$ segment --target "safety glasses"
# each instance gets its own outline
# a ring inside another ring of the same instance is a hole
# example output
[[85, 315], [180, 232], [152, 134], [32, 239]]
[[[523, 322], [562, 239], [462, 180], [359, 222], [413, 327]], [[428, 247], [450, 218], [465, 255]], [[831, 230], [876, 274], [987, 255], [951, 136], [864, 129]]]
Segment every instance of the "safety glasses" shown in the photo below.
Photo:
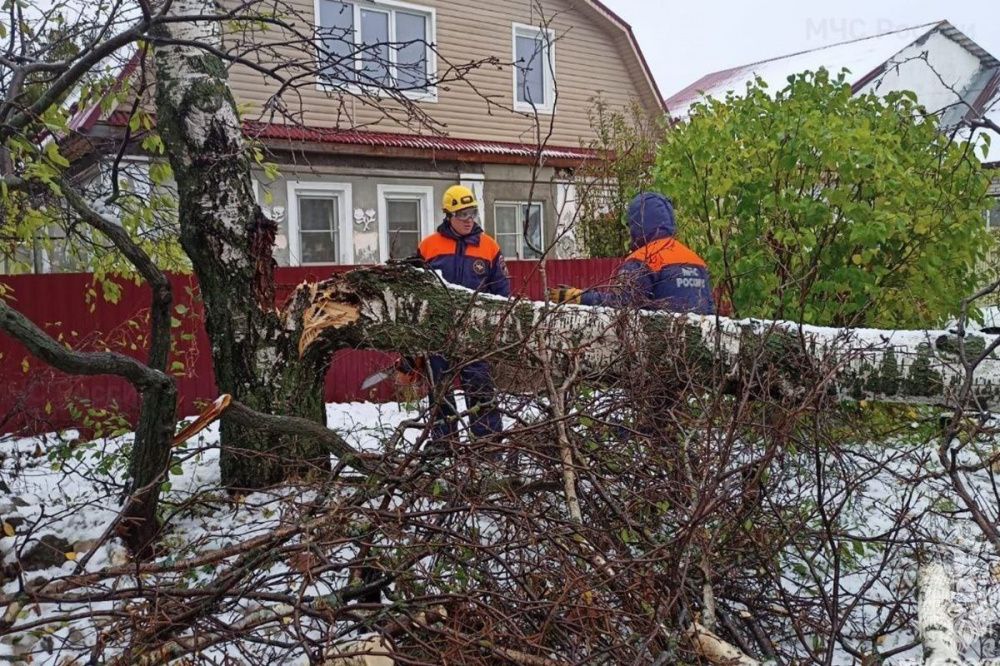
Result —
[[457, 211], [453, 214], [454, 218], [476, 221], [479, 217], [478, 209], [474, 207], [470, 208]]

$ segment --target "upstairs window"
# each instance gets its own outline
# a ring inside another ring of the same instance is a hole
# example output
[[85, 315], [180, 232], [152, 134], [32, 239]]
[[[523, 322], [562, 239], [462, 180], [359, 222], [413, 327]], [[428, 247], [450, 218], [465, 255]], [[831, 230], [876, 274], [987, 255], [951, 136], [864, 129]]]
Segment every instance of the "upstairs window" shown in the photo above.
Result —
[[513, 25], [514, 105], [516, 111], [525, 112], [552, 113], [554, 107], [555, 85], [554, 31], [518, 24]]
[[402, 3], [382, 1], [377, 4], [362, 2], [344, 2], [337, 0], [317, 0], [317, 43], [321, 81], [333, 84], [348, 84], [379, 89], [391, 89], [417, 97], [433, 95], [432, 85], [434, 56], [431, 46], [434, 40], [434, 10]]

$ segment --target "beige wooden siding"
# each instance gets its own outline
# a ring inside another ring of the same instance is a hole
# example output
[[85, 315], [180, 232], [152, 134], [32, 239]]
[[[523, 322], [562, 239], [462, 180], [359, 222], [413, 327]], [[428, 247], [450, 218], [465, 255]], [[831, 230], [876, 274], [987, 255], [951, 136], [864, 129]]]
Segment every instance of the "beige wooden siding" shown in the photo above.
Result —
[[[450, 63], [458, 65], [494, 56], [502, 65], [485, 65], [470, 74], [468, 82], [455, 82], [438, 88], [437, 102], [418, 102], [419, 106], [437, 125], [437, 130], [453, 137], [533, 143], [536, 128], [533, 119], [510, 111], [513, 105], [512, 58], [512, 23], [539, 25], [539, 17], [534, 4], [526, 0], [494, 0], [490, 2], [425, 0], [412, 3], [436, 10], [436, 41], [439, 53], [437, 67], [441, 74]], [[655, 101], [622, 30], [597, 15], [578, 0], [544, 0], [544, 10], [555, 33], [556, 82], [558, 93], [554, 131], [549, 144], [575, 146], [592, 138], [589, 114], [597, 95], [613, 106], [623, 106], [636, 99], [655, 113]], [[348, 96], [332, 96], [318, 89], [311, 75], [283, 99], [288, 114], [304, 125], [318, 127], [354, 127], [387, 132], [425, 132], [429, 129], [386, 117], [377, 107], [399, 115], [400, 105], [384, 98], [366, 103]], [[244, 65], [232, 66], [231, 84], [239, 102], [247, 105], [246, 118], [255, 120], [265, 102], [277, 91], [278, 85]], [[314, 12], [312, 0], [291, 0], [304, 20], [311, 20]], [[281, 49], [282, 56], [299, 62], [312, 57], [301, 47]], [[543, 133], [548, 131], [549, 115], [540, 115]], [[261, 119], [278, 122], [278, 118], [267, 115]], [[496, 104], [491, 106], [484, 98], [491, 98]]]

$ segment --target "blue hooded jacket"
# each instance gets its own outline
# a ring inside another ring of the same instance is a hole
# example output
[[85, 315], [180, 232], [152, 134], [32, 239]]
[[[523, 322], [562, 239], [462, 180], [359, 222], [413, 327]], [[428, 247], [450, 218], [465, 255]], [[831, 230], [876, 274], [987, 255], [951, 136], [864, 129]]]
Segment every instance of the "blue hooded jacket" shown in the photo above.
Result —
[[507, 267], [498, 243], [477, 224], [467, 236], [458, 236], [446, 219], [438, 228], [436, 232], [422, 240], [418, 250], [421, 257], [430, 267], [441, 272], [446, 281], [474, 290], [506, 297], [510, 296], [511, 291]]
[[697, 254], [675, 239], [676, 225], [673, 207], [669, 199], [657, 193], [645, 192], [634, 197], [627, 210], [632, 252], [617, 272], [618, 288], [613, 291], [586, 291], [580, 301], [587, 305], [637, 306], [648, 309], [656, 309], [703, 314], [713, 314], [715, 309], [707, 265]]

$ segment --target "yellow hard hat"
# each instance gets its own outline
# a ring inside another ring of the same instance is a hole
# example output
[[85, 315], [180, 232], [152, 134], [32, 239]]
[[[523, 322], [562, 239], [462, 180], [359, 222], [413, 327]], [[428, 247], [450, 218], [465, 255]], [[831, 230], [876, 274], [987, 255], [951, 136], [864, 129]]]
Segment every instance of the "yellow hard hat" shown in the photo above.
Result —
[[454, 213], [461, 210], [478, 206], [478, 202], [474, 193], [470, 188], [460, 185], [455, 185], [448, 188], [443, 195], [442, 204], [442, 208], [445, 213]]

